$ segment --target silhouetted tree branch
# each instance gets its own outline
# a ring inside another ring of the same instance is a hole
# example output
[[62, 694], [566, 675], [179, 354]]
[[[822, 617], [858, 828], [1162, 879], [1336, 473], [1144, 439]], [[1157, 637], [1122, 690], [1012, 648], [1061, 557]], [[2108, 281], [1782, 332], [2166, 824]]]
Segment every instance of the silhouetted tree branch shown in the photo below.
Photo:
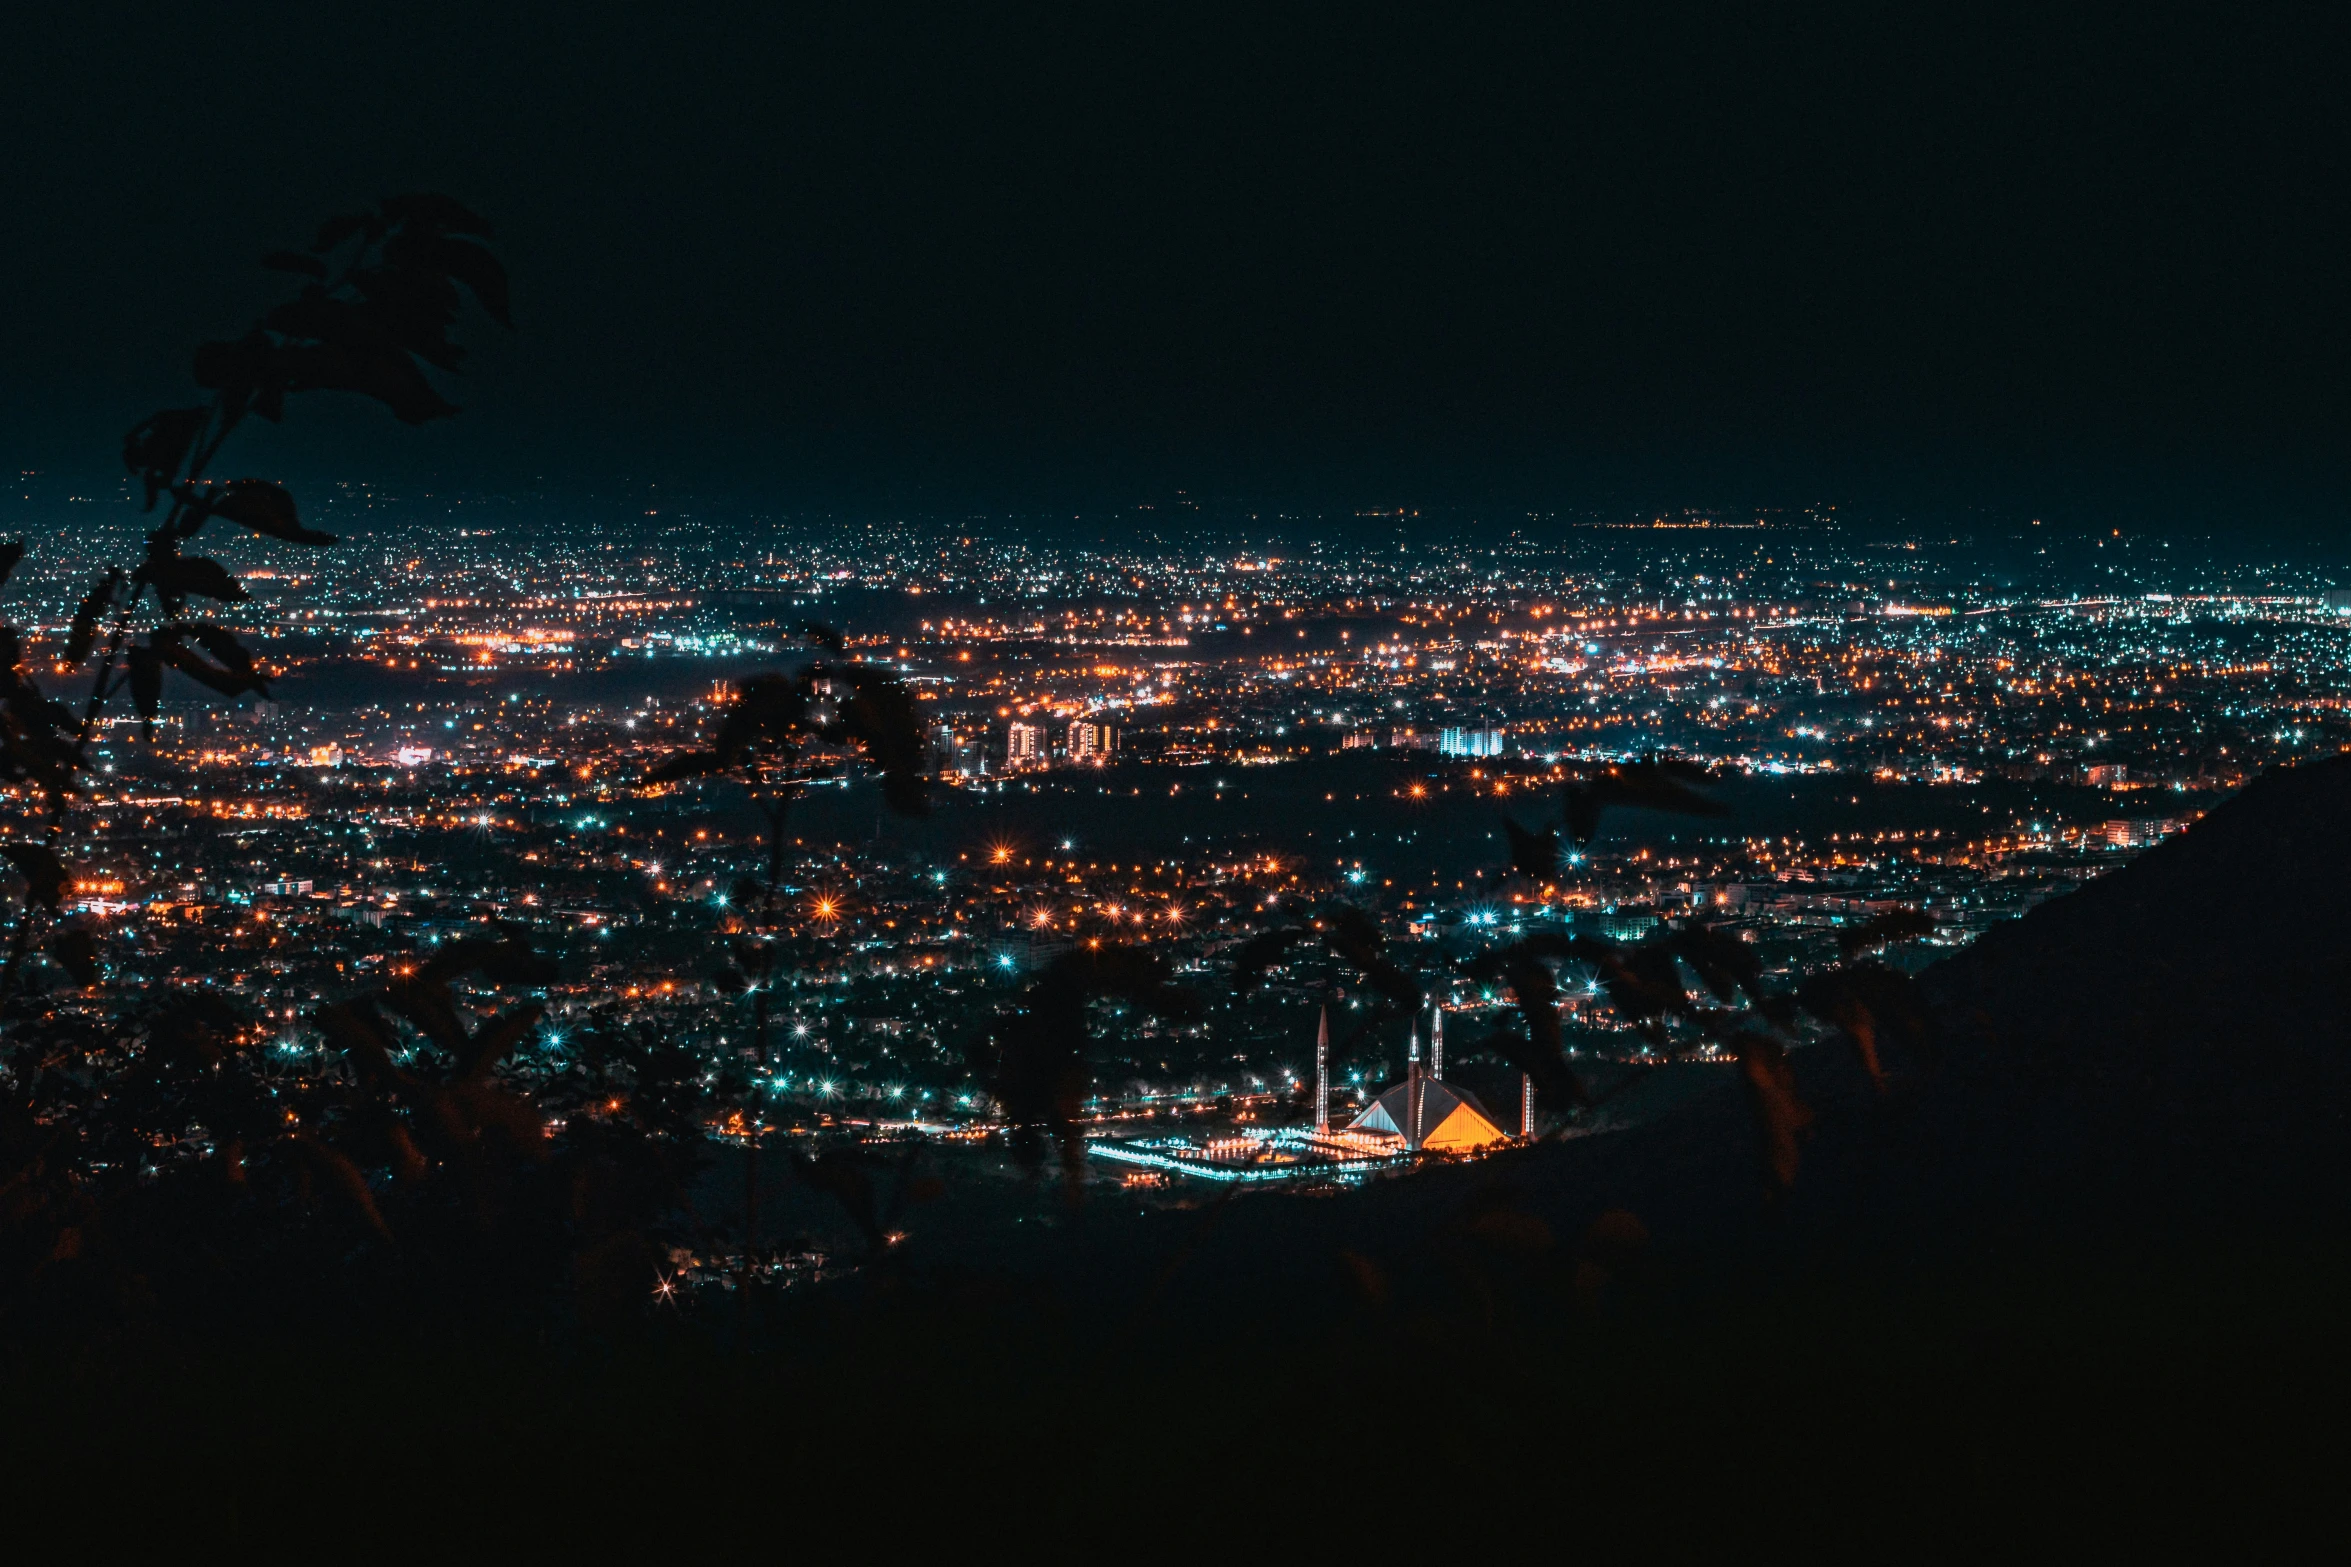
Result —
[[[62, 913], [51, 889], [68, 798], [76, 787], [101, 713], [126, 687], [137, 714], [151, 731], [169, 670], [221, 696], [268, 695], [268, 678], [236, 632], [197, 613], [199, 601], [231, 605], [249, 599], [243, 584], [217, 560], [184, 551], [212, 520], [303, 547], [334, 543], [333, 537], [304, 524], [292, 493], [270, 480], [210, 478], [211, 465], [248, 416], [280, 422], [288, 395], [316, 391], [352, 392], [380, 402], [404, 423], [421, 424], [458, 412], [435, 389], [425, 370], [458, 371], [466, 353], [451, 335], [465, 293], [502, 325], [511, 326], [506, 274], [485, 244], [491, 226], [448, 197], [421, 193], [387, 199], [371, 210], [328, 218], [307, 251], [273, 251], [261, 264], [302, 279], [295, 297], [271, 309], [238, 340], [201, 343], [193, 356], [192, 373], [208, 400], [151, 414], [124, 435], [122, 459], [143, 486], [145, 512], [167, 504], [137, 563], [107, 568], [76, 609], [61, 662], [78, 670], [107, 635], [80, 718], [38, 692], [21, 666], [22, 645], [12, 630], [0, 642], [0, 774], [36, 790], [45, 815], [40, 844], [11, 859], [29, 878], [0, 976], [0, 1016], [4, 1016], [41, 919]], [[97, 979], [95, 943], [70, 925], [56, 933], [50, 953], [80, 985]], [[14, 543], [0, 548], [0, 583], [24, 552]]]

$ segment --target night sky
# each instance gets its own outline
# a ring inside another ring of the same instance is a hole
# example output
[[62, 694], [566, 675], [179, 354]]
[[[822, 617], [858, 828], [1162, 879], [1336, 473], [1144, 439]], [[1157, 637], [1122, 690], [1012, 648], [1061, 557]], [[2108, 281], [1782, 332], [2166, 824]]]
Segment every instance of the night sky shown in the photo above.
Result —
[[409, 188], [444, 189], [499, 222], [521, 331], [508, 338], [476, 316], [459, 421], [409, 433], [372, 408], [307, 406], [249, 462], [282, 474], [585, 493], [624, 480], [689, 485], [768, 508], [1112, 508], [1171, 493], [1337, 511], [1400, 504], [1478, 509], [1804, 504], [2338, 536], [2351, 509], [2345, 28], [2333, 18], [2118, 6], [2105, 21], [1985, 8], [1926, 27], [1911, 8], [1622, 8], [1623, 16], [1478, 21], [1362, 5], [1328, 13], [1195, 6], [929, 11], [573, 5], [322, 6], [59, 6], [16, 18], [5, 56], [0, 441], [15, 467], [107, 475], [122, 427], [189, 390], [184, 355], [199, 337], [232, 334], [282, 285], [250, 264], [336, 209]]

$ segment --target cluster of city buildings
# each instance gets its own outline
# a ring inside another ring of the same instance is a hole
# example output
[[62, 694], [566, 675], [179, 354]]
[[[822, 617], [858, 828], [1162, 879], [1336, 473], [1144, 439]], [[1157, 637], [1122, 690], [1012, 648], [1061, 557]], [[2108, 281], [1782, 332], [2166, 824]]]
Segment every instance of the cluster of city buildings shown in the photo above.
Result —
[[[1210, 1004], [1181, 1019], [1104, 1009], [1095, 1101], [1106, 1158], [1148, 1173], [1362, 1170], [1525, 1136], [1541, 1111], [1418, 1057], [1419, 1025], [1374, 1035], [1314, 1087], [1314, 1020], [1360, 1013], [1337, 967], [1304, 953], [1244, 993], [1221, 978], [1229, 950], [1279, 912], [1345, 901], [1372, 912], [1454, 1026], [1475, 1037], [1507, 999], [1463, 978], [1466, 955], [1537, 928], [1635, 940], [1673, 919], [1723, 923], [1789, 973], [1831, 951], [1839, 928], [1895, 906], [1927, 909], [1945, 948], [2163, 838], [2262, 767], [2351, 745], [2351, 627], [2323, 582], [2117, 537], [1959, 543], [1802, 513], [1525, 527], [1448, 541], [1408, 536], [1244, 546], [1231, 535], [1055, 543], [954, 526], [772, 528], [660, 515], [557, 530], [398, 521], [355, 499], [353, 542], [254, 569], [244, 627], [276, 675], [270, 700], [237, 706], [174, 689], [153, 732], [124, 717], [101, 728], [94, 788], [70, 813], [78, 911], [107, 930], [108, 987], [53, 1004], [100, 1011], [173, 986], [205, 986], [268, 1020], [290, 1054], [319, 1051], [311, 1010], [401, 956], [491, 925], [524, 930], [564, 959], [537, 1051], [561, 1052], [588, 1016], [656, 1026], [721, 1065], [745, 1065], [750, 1009], [712, 960], [731, 941], [774, 947], [773, 1038], [754, 1061], [778, 1114], [984, 1126], [984, 1041], [1039, 967], [1084, 944], [1153, 944]], [[761, 818], [725, 783], [645, 788], [650, 765], [707, 737], [728, 681], [803, 656], [815, 620], [912, 687], [930, 737], [938, 807], [923, 823], [890, 822], [866, 789], [814, 788], [793, 809], [776, 890], [744, 903], [771, 863]], [[1618, 817], [1540, 880], [1512, 874], [1500, 822], [1552, 823], [1578, 770], [1653, 753], [1695, 759], [1721, 780], [1722, 818]], [[90, 562], [35, 550], [9, 588], [43, 680]], [[1637, 1054], [1595, 989], [1567, 987], [1573, 1048]]]

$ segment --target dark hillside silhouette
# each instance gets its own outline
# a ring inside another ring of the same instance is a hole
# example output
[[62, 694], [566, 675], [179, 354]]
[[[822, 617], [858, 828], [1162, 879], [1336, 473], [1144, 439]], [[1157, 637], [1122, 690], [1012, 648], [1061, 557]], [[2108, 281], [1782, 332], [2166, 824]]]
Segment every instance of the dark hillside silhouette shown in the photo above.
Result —
[[2252, 1083], [2340, 1061], [2351, 1042], [2351, 928], [2344, 912], [2351, 862], [2351, 757], [2336, 757], [2272, 771], [2188, 831], [2080, 890], [1987, 933], [1971, 949], [1935, 967], [1925, 979], [1942, 1025], [1955, 1038], [1996, 1056], [2064, 1074], [2113, 1070], [2133, 1079]]
[[[1757, 1133], [1773, 1131], [1733, 1064], [1666, 1064], [1641, 1075], [1584, 1134], [1332, 1198], [1273, 1194], [1219, 1208], [1213, 1226], [1190, 1214], [1103, 1215], [1080, 1233], [975, 1235], [926, 1248], [933, 1261], [1044, 1280], [1070, 1307], [1119, 1322], [1148, 1303], [1155, 1343], [1221, 1342], [1238, 1315], [1271, 1341], [1323, 1342], [1333, 1322], [1502, 1321], [1514, 1312], [1574, 1317], [1608, 1278], [1648, 1277], [1657, 1321], [1714, 1320], [1782, 1290], [1899, 1289], [1923, 1279], [2021, 1280], [2043, 1267], [2119, 1269], [2134, 1289], [2223, 1255], [2286, 1255], [2337, 1244], [2351, 1215], [2351, 1064], [2342, 994], [2351, 920], [2334, 891], [2351, 853], [2351, 757], [2270, 773], [2178, 838], [1928, 970], [1918, 990], [1872, 995], [1882, 970], [1861, 953], [1841, 969], [1906, 1037], [1899, 1071], [1883, 1084], [1869, 1054], [1826, 1041], [1788, 1054], [1809, 1118], [1793, 1183], [1756, 1181]], [[1834, 1021], [1838, 995], [1816, 987], [1805, 1008]], [[1903, 930], [1856, 928], [1857, 939], [1899, 938]]]

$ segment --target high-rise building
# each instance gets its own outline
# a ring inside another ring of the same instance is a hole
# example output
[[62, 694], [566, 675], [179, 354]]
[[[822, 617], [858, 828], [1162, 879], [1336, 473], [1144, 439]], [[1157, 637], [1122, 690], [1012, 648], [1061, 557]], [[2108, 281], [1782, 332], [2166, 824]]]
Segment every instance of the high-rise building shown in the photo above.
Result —
[[1047, 766], [1049, 745], [1046, 731], [1042, 725], [1016, 721], [1007, 726], [1006, 765], [1008, 770]]
[[933, 770], [944, 777], [968, 779], [984, 777], [988, 770], [981, 738], [960, 729], [952, 723], [941, 722], [931, 726], [930, 741]]
[[1069, 726], [1067, 734], [1067, 756], [1074, 762], [1088, 762], [1099, 765], [1107, 761], [1115, 746], [1115, 732], [1109, 724], [1080, 719]]
[[2134, 819], [2130, 820], [2108, 820], [2088, 829], [2085, 836], [2090, 842], [2113, 848], [2139, 848], [2151, 846], [2183, 828], [2187, 823], [2174, 819]]
[[1506, 736], [1497, 728], [1449, 728], [1441, 730], [1439, 748], [1443, 755], [1463, 757], [1497, 757], [1505, 754]]

